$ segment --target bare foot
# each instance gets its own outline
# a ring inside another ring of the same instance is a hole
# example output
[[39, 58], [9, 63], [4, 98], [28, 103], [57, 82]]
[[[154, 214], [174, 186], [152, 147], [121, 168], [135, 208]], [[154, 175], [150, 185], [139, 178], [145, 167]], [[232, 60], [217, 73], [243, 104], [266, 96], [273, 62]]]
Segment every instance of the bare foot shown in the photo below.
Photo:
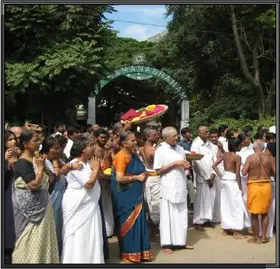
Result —
[[252, 238], [247, 241], [248, 243], [261, 244], [261, 240], [260, 239]]
[[270, 242], [270, 240], [269, 239], [265, 237], [264, 239], [263, 237], [261, 243], [264, 244]]
[[193, 246], [186, 244], [185, 247], [185, 249], [189, 250], [193, 250], [195, 248]]
[[239, 233], [235, 232], [233, 236], [234, 239], [245, 239], [248, 237], [245, 235], [243, 235]]
[[194, 227], [197, 231], [201, 231], [201, 232], [205, 231], [205, 228], [199, 225], [195, 225]]
[[253, 232], [252, 228], [248, 228], [248, 234], [254, 236], [254, 232]]
[[163, 252], [168, 255], [173, 254], [173, 251], [169, 248], [165, 248], [161, 250], [163, 251]]
[[229, 232], [225, 230], [223, 230], [222, 233], [223, 236], [228, 236], [229, 234]]
[[208, 227], [213, 228], [217, 227], [216, 226], [216, 224], [214, 223], [209, 222], [208, 225]]
[[126, 264], [132, 264], [135, 263], [131, 261], [126, 259], [122, 259], [121, 262], [121, 263]]

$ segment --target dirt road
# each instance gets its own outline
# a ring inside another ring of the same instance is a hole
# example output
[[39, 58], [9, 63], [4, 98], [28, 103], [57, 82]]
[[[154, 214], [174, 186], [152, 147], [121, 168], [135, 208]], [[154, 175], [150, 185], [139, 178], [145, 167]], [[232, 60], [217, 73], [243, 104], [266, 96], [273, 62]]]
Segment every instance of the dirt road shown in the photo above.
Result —
[[[230, 236], [222, 236], [220, 227], [213, 228], [207, 228], [205, 232], [199, 232], [191, 228], [188, 231], [188, 243], [194, 246], [195, 250], [178, 250], [171, 255], [167, 255], [161, 252], [159, 243], [152, 243], [152, 248], [154, 259], [151, 263], [230, 263], [275, 263], [275, 258], [276, 254], [275, 247], [275, 237], [269, 243], [262, 245], [249, 244], [246, 239], [244, 240], [235, 240]], [[110, 246], [110, 258], [109, 263], [119, 263], [119, 250], [117, 240], [115, 237], [109, 240]]]

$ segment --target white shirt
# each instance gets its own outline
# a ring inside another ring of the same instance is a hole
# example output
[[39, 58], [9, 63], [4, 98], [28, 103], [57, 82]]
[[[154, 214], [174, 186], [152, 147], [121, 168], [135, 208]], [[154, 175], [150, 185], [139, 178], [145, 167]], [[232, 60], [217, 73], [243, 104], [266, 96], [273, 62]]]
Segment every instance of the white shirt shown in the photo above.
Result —
[[254, 154], [254, 150], [249, 146], [248, 147], [244, 147], [238, 152], [235, 153], [237, 154], [241, 157], [241, 161], [240, 172], [242, 178], [242, 173], [241, 173], [243, 166], [244, 166], [247, 159], [250, 155]]
[[227, 152], [228, 152], [228, 142], [226, 138], [221, 136], [218, 138], [218, 141], [222, 143], [224, 151]]
[[73, 145], [73, 141], [70, 139], [68, 139], [68, 141], [64, 150], [64, 153], [68, 159], [70, 156], [70, 152]]
[[[176, 167], [161, 175], [160, 185], [160, 189], [161, 197], [173, 203], [181, 203], [186, 201], [187, 197], [187, 184], [186, 186], [187, 181], [185, 172], [183, 167]], [[154, 164], [153, 169], [158, 170], [167, 165], [175, 161], [186, 160], [184, 150], [181, 146], [177, 145], [174, 148], [165, 142], [163, 142], [160, 147], [156, 149], [154, 159]]]
[[212, 167], [215, 161], [217, 154], [217, 146], [213, 145], [210, 141], [203, 142], [201, 138], [199, 137], [193, 141], [191, 148], [191, 151], [193, 151], [199, 154], [203, 154], [205, 156], [200, 160], [194, 161], [194, 171], [198, 177], [196, 178], [199, 183], [206, 183], [203, 181], [211, 179], [210, 178], [212, 173], [216, 174], [215, 173]]
[[58, 135], [63, 135], [61, 133], [57, 131], [57, 132], [54, 133], [50, 136], [54, 137]]

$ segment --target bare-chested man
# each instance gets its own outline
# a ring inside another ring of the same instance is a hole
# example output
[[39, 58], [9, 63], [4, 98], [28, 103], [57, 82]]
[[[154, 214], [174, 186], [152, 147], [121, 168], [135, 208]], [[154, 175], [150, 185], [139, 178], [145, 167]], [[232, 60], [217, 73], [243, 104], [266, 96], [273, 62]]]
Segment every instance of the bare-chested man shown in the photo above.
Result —
[[[216, 162], [214, 163], [213, 168], [219, 177], [222, 179], [221, 184], [221, 227], [223, 230], [223, 235], [227, 235], [231, 232], [233, 232], [233, 239], [242, 239], [247, 237], [242, 235], [241, 236], [240, 231], [244, 229], [245, 221], [245, 214], [247, 214], [246, 208], [242, 196], [242, 189], [240, 173], [241, 157], [235, 153], [241, 147], [241, 141], [237, 139], [231, 138], [228, 141], [228, 148], [229, 152], [226, 152], [218, 158]], [[224, 169], [218, 169], [218, 165], [223, 161]]]
[[[269, 242], [268, 238], [266, 237], [268, 225], [269, 224], [268, 213], [271, 203], [272, 198], [271, 195], [271, 187], [270, 176], [275, 176], [276, 164], [275, 159], [263, 152], [264, 150], [264, 142], [260, 140], [256, 140], [253, 145], [255, 153], [247, 158], [246, 162], [242, 170], [242, 175], [248, 175], [248, 193], [247, 200], [248, 210], [251, 214], [252, 227], [254, 234], [253, 238], [247, 242], [259, 244]], [[262, 238], [259, 237], [259, 230], [258, 215], [261, 215], [262, 227]]]
[[99, 158], [102, 170], [99, 176], [99, 180], [101, 187], [101, 195], [104, 212], [104, 214], [107, 236], [109, 237], [113, 236], [114, 232], [114, 220], [112, 206], [111, 198], [110, 179], [110, 171], [112, 160], [112, 155], [111, 150], [106, 148], [106, 145], [109, 138], [109, 133], [104, 129], [100, 128], [93, 133], [96, 139], [96, 144], [95, 148], [94, 155]]
[[[146, 200], [148, 207], [150, 222], [150, 232], [151, 240], [155, 240], [158, 233], [158, 226], [160, 217], [159, 213], [160, 209], [159, 210], [160, 202], [160, 175], [155, 175], [153, 176], [149, 176], [145, 184], [145, 192]], [[154, 160], [154, 156], [157, 144], [159, 140], [159, 134], [157, 129], [152, 127], [147, 127], [149, 128], [144, 129], [144, 138], [145, 142], [143, 147], [139, 151], [142, 158], [148, 171], [153, 169]]]

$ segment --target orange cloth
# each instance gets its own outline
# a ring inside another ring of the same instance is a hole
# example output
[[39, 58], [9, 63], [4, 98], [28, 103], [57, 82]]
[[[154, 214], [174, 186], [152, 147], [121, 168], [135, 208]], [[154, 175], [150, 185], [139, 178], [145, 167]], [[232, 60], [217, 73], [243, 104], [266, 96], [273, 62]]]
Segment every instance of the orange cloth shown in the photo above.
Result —
[[248, 211], [253, 214], [263, 214], [268, 213], [271, 203], [272, 199], [271, 194], [271, 183], [269, 179], [249, 179], [247, 185], [248, 186], [247, 191], [247, 201]]
[[115, 169], [116, 173], [117, 172], [125, 173], [127, 167], [130, 161], [131, 155], [130, 155], [122, 150], [120, 150], [115, 156], [113, 161], [113, 165]]

